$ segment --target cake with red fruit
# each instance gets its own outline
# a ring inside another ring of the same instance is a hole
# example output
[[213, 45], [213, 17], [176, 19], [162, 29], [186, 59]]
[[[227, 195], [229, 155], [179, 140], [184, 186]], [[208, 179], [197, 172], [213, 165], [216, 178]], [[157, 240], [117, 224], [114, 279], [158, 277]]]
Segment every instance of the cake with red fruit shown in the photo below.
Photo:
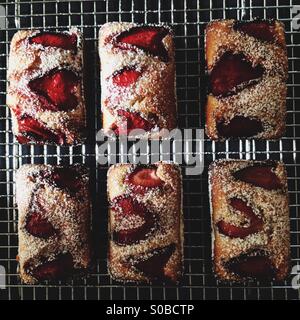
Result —
[[16, 184], [16, 196], [18, 208], [19, 220], [18, 224], [19, 246], [18, 258], [21, 281], [27, 284], [32, 284], [47, 280], [62, 280], [75, 273], [81, 272], [89, 266], [90, 260], [90, 197], [88, 185], [88, 169], [81, 165], [63, 166], [25, 164], [17, 171]]
[[206, 133], [212, 140], [222, 140], [233, 137], [249, 137], [259, 139], [278, 139], [284, 134], [286, 113], [286, 97], [287, 89], [286, 82], [288, 75], [288, 62], [284, 30], [284, 26], [281, 22], [274, 20], [256, 20], [250, 21], [218, 20], [209, 23], [206, 29], [206, 60], [210, 86], [210, 92], [207, 99], [206, 110]]
[[42, 144], [73, 145], [84, 142], [86, 127], [86, 109], [83, 91], [83, 40], [82, 35], [77, 29], [73, 28], [64, 32], [53, 32], [33, 30], [26, 30], [18, 31], [12, 38], [10, 50], [8, 73], [9, 86], [7, 97], [7, 105], [11, 108], [12, 118], [12, 129], [19, 143], [27, 143], [31, 142]]
[[177, 282], [182, 274], [183, 248], [182, 186], [180, 167], [174, 164], [161, 162], [151, 165], [142, 165], [120, 164], [111, 166], [108, 172], [108, 198], [110, 206], [109, 211], [109, 240], [108, 261], [110, 273], [113, 279], [124, 282]]
[[[174, 46], [172, 32], [167, 26], [149, 25], [139, 25], [132, 23], [125, 23], [114, 22], [104, 24], [101, 28], [99, 34], [99, 51], [101, 63], [101, 101], [103, 117], [103, 129], [108, 134], [122, 135], [127, 134], [134, 129], [144, 130], [140, 135], [153, 137], [158, 136], [158, 132], [162, 129], [173, 130], [176, 125], [175, 67]], [[139, 137], [139, 133], [131, 134]]]
[[215, 274], [219, 280], [241, 281], [249, 279], [264, 280], [284, 280], [288, 274], [290, 267], [290, 239], [289, 208], [286, 171], [283, 163], [276, 161], [228, 160], [219, 160], [211, 163], [209, 171], [212, 235], [213, 262]]

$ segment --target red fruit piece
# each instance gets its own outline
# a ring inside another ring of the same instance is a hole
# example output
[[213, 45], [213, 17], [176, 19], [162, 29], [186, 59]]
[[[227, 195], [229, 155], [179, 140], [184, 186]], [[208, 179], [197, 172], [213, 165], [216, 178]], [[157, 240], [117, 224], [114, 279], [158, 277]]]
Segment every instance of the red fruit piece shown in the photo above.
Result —
[[253, 67], [243, 54], [233, 54], [230, 52], [225, 52], [222, 56], [212, 70], [210, 76], [211, 90], [213, 95], [218, 96], [226, 96], [234, 93], [238, 90], [257, 82], [262, 77], [264, 70], [260, 65]]
[[264, 188], [268, 190], [274, 190], [282, 188], [282, 184], [281, 184], [280, 180], [274, 172], [273, 173], [274, 166], [270, 165], [253, 165], [255, 166], [250, 166], [237, 171], [232, 175], [237, 179], [256, 186]]
[[56, 257], [56, 259], [51, 261], [47, 261], [35, 268], [26, 268], [30, 274], [38, 280], [40, 281], [45, 280], [57, 280], [65, 278], [67, 275], [71, 273], [74, 267], [73, 260], [71, 254], [67, 253], [68, 254], [60, 254], [60, 255]]
[[259, 132], [263, 131], [263, 127], [261, 121], [256, 119], [251, 119], [247, 117], [239, 116], [235, 116], [228, 122], [230, 123], [226, 123], [223, 121], [217, 123], [217, 129], [220, 135], [221, 136], [226, 138], [231, 137], [249, 137], [257, 135]]
[[68, 189], [70, 192], [75, 193], [78, 191], [81, 185], [80, 177], [77, 171], [73, 170], [75, 169], [64, 167], [66, 168], [55, 168], [53, 173], [52, 173], [50, 178], [58, 188], [64, 189]]
[[48, 129], [41, 123], [37, 120], [27, 115], [23, 115], [18, 120], [18, 126], [20, 134], [17, 138], [20, 143], [26, 143], [31, 141], [44, 142], [53, 142], [59, 144], [64, 144], [65, 140], [65, 136], [62, 134], [56, 134]]
[[122, 119], [119, 124], [120, 125], [113, 124], [112, 128], [117, 135], [128, 135], [132, 129], [142, 129], [146, 131], [150, 131], [153, 127], [153, 125], [147, 120], [141, 117], [138, 112], [130, 112], [123, 110], [118, 110], [118, 115], [122, 117], [120, 118]]
[[251, 277], [260, 279], [264, 278], [265, 279], [274, 278], [274, 268], [271, 261], [268, 257], [260, 255], [255, 255], [251, 256], [247, 255], [244, 255], [233, 259], [227, 263], [227, 268], [232, 272], [242, 277]]
[[75, 94], [79, 80], [75, 73], [69, 70], [54, 70], [48, 74], [30, 81], [29, 86], [32, 91], [45, 98], [48, 103], [45, 103], [43, 107], [46, 109], [54, 111], [66, 111], [74, 109], [77, 106], [78, 102]]
[[243, 32], [247, 34], [260, 40], [265, 41], [272, 42], [274, 39], [275, 31], [274, 27], [274, 23], [271, 23], [267, 21], [251, 21], [249, 22], [240, 22], [235, 25], [235, 29]]
[[[168, 53], [162, 41], [164, 37], [168, 34], [168, 30], [166, 28], [158, 27], [154, 27], [152, 26], [148, 27], [134, 27], [129, 30], [122, 33], [116, 37], [116, 42], [119, 43], [131, 45], [143, 50], [151, 54], [160, 58], [165, 61], [168, 59]], [[122, 49], [127, 49], [125, 46], [121, 46]]]
[[147, 168], [143, 167], [137, 167], [137, 168], [127, 175], [125, 179], [125, 182], [129, 184], [133, 187], [135, 191], [140, 192], [142, 192], [149, 188], [154, 188], [161, 187], [164, 183], [156, 174], [157, 167], [151, 167]]
[[29, 42], [32, 43], [36, 44], [40, 44], [46, 47], [48, 46], [52, 47], [61, 48], [67, 50], [74, 50], [74, 52], [77, 48], [77, 37], [74, 33], [70, 35], [65, 33], [61, 33], [43, 32], [44, 33], [39, 33], [39, 34], [30, 38]]
[[140, 77], [141, 74], [142, 73], [138, 71], [131, 68], [123, 68], [122, 70], [118, 71], [113, 75], [113, 79], [112, 80], [115, 85], [125, 87], [129, 86], [136, 82], [139, 77]]
[[33, 236], [41, 238], [46, 239], [54, 235], [56, 231], [52, 225], [48, 220], [48, 219], [44, 218], [42, 213], [40, 212], [35, 211], [30, 214], [30, 215], [26, 223], [26, 230]]
[[258, 232], [262, 230], [263, 226], [263, 222], [261, 218], [260, 218], [253, 212], [252, 208], [247, 205], [243, 200], [236, 198], [232, 198], [230, 201], [230, 205], [235, 209], [239, 211], [249, 219], [249, 227], [239, 227], [226, 222], [223, 220], [219, 221], [217, 225], [220, 233], [232, 238], [244, 238], [250, 235]]
[[156, 249], [151, 252], [146, 253], [146, 255], [136, 261], [132, 261], [133, 266], [152, 280], [166, 280], [167, 278], [164, 271], [164, 268], [171, 256], [175, 250], [175, 246], [176, 245], [172, 244], [162, 248]]
[[120, 245], [129, 245], [134, 244], [146, 239], [147, 235], [152, 231], [155, 225], [155, 216], [145, 208], [143, 204], [137, 202], [130, 197], [121, 196], [113, 200], [112, 209], [116, 212], [115, 217], [117, 227], [113, 234], [113, 240]]

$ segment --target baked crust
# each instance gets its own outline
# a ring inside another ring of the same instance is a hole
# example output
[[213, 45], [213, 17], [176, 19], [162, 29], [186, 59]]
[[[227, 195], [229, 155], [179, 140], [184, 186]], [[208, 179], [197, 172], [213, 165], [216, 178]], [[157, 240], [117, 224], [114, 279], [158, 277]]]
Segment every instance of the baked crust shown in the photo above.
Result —
[[[19, 129], [18, 119], [25, 116], [29, 116], [37, 120], [48, 130], [55, 135], [63, 137], [57, 141], [43, 141], [27, 136], [28, 140], [41, 144], [50, 143], [71, 145], [81, 143], [85, 140], [86, 130], [86, 110], [83, 87], [83, 38], [81, 33], [77, 28], [72, 28], [68, 31], [62, 32], [56, 34], [69, 35], [76, 35], [77, 40], [76, 45], [76, 50], [69, 50], [30, 42], [30, 38], [49, 32], [36, 30], [22, 30], [17, 32], [12, 39], [10, 49], [8, 73], [9, 86], [7, 96], [7, 105], [10, 107], [12, 115], [12, 128], [13, 132], [17, 137], [22, 135]], [[72, 92], [77, 100], [77, 105], [71, 110], [64, 111], [64, 110], [55, 111], [43, 109], [44, 101], [40, 95], [33, 91], [29, 86], [30, 81], [43, 77], [56, 70], [66, 70], [71, 71], [77, 76], [79, 80]]]
[[[262, 251], [265, 256], [269, 258], [274, 268], [273, 278], [277, 280], [282, 280], [288, 275], [290, 267], [290, 238], [289, 209], [286, 171], [282, 162], [272, 161], [228, 160], [219, 160], [212, 163], [209, 168], [209, 180], [211, 212], [212, 240], [212, 250], [214, 270], [217, 277], [221, 280], [241, 281], [245, 279], [254, 277], [242, 275], [229, 270], [228, 265], [228, 261], [238, 261], [239, 257], [250, 255], [259, 255]], [[248, 226], [250, 221], [246, 222], [242, 214], [230, 205], [230, 199], [237, 198], [245, 202], [263, 222], [262, 228], [259, 231], [251, 233], [245, 237], [235, 237], [222, 233], [219, 228], [219, 222], [224, 221], [236, 226]], [[273, 171], [279, 180], [282, 187], [278, 189], [270, 190], [237, 179], [234, 174], [242, 169], [257, 165], [264, 166], [271, 166]]]
[[[157, 188], [149, 189], [142, 193], [135, 192], [130, 184], [126, 182], [126, 178], [137, 168], [142, 167], [129, 164], [120, 164], [111, 166], [108, 172], [108, 197], [110, 205], [109, 214], [109, 224], [108, 228], [110, 236], [108, 254], [108, 264], [110, 273], [113, 279], [123, 282], [150, 282], [158, 280], [177, 282], [182, 274], [183, 264], [183, 241], [184, 237], [183, 228], [182, 199], [182, 185], [180, 169], [178, 165], [162, 162], [155, 163], [156, 169], [156, 174], [164, 183], [161, 188]], [[142, 205], [148, 210], [156, 216], [156, 223], [154, 229], [145, 238], [138, 242], [128, 245], [121, 245], [114, 241], [113, 233], [118, 225], [115, 219], [115, 213], [112, 207], [114, 199], [121, 197], [125, 197], [129, 196]], [[141, 271], [134, 267], [134, 262], [142, 258], [146, 259], [151, 256], [151, 252], [157, 252], [171, 248], [170, 254], [166, 262], [163, 266], [163, 273], [159, 279], [155, 279], [147, 273]]]
[[[74, 272], [85, 269], [89, 266], [91, 250], [90, 247], [90, 212], [91, 208], [88, 181], [88, 171], [83, 165], [73, 165], [67, 168], [69, 168], [78, 174], [78, 181], [77, 191], [74, 193], [65, 188], [58, 187], [50, 176], [58, 169], [66, 169], [62, 166], [40, 165], [26, 164], [18, 169], [16, 179], [16, 197], [19, 215], [18, 222], [19, 248], [18, 256], [20, 275], [22, 282], [29, 284], [40, 282], [32, 273], [28, 271], [26, 266], [30, 266], [31, 270], [43, 264], [44, 261], [51, 261], [61, 254], [71, 254], [73, 262], [73, 266]], [[41, 213], [43, 217], [50, 223], [55, 230], [54, 234], [47, 238], [34, 235], [28, 231], [28, 224], [29, 218], [36, 212]]]
[[[104, 24], [99, 31], [99, 52], [101, 63], [101, 103], [103, 115], [103, 128], [107, 135], [112, 128], [122, 120], [117, 111], [124, 110], [137, 113], [144, 119], [150, 122], [153, 126], [149, 132], [148, 136], [155, 137], [160, 129], [164, 129], [173, 130], [176, 126], [176, 110], [175, 73], [175, 55], [172, 31], [168, 27], [151, 25], [147, 26], [124, 22], [114, 22]], [[162, 44], [167, 53], [167, 60], [162, 59], [161, 57], [152, 55], [144, 50], [133, 45], [122, 48], [116, 45], [117, 37], [126, 32], [138, 28], [144, 27], [149, 27], [160, 28], [166, 33], [162, 40]], [[119, 86], [113, 82], [113, 76], [125, 68], [133, 68], [141, 73], [137, 80], [129, 86]]]
[[255, 83], [250, 84], [228, 96], [216, 96], [211, 93], [208, 96], [206, 107], [206, 133], [211, 140], [225, 140], [218, 131], [217, 124], [222, 121], [227, 125], [234, 116], [242, 116], [251, 119], [258, 119], [262, 125], [262, 130], [251, 137], [258, 139], [278, 139], [283, 135], [285, 130], [286, 108], [286, 97], [287, 91], [286, 82], [288, 75], [288, 62], [284, 31], [284, 26], [281, 22], [274, 20], [266, 22], [271, 23], [274, 29], [274, 38], [272, 42], [268, 42], [258, 39], [243, 32], [235, 27], [239, 22], [230, 18], [229, 20], [217, 20], [209, 23], [206, 28], [205, 41], [207, 69], [209, 76], [221, 57], [226, 52], [230, 52], [234, 54], [243, 54], [250, 63], [254, 66], [260, 65], [264, 69], [262, 77]]

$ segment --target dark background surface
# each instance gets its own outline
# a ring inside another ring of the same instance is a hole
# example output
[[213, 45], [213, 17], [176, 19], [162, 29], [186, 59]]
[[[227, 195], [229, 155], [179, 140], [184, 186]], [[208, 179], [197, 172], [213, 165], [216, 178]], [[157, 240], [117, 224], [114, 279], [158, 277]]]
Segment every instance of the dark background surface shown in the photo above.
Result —
[[[221, 158], [279, 159], [284, 161], [287, 167], [290, 199], [292, 265], [299, 263], [300, 256], [299, 177], [300, 168], [299, 164], [300, 88], [300, 38], [299, 31], [292, 30], [292, 18], [291, 5], [297, 1], [268, 1], [245, 1], [242, 11], [242, 1], [227, 1], [165, 0], [160, 2], [156, 0], [128, 1], [94, 1], [8, 1], [0, 3], [6, 10], [7, 24], [5, 29], [0, 30], [0, 263], [6, 267], [7, 275], [7, 290], [0, 290], [0, 299], [299, 299], [299, 292], [291, 288], [292, 275], [284, 282], [253, 282], [236, 285], [218, 283], [211, 270], [210, 217], [208, 201], [207, 168], [211, 161]], [[206, 23], [212, 19], [223, 18], [242, 18], [249, 19], [254, 17], [277, 18], [285, 23], [288, 48], [289, 62], [288, 96], [287, 103], [287, 128], [286, 135], [278, 141], [233, 140], [217, 143], [205, 139], [205, 172], [198, 176], [184, 176], [185, 257], [185, 273], [179, 286], [161, 285], [150, 286], [146, 285], [121, 285], [111, 280], [106, 268], [107, 240], [106, 166], [97, 166], [96, 157], [95, 134], [101, 127], [99, 63], [97, 48], [98, 29], [106, 21], [132, 21], [142, 23], [157, 23], [164, 22], [171, 25], [175, 34], [179, 128], [204, 128], [204, 109], [207, 86], [205, 72], [203, 35]], [[6, 86], [6, 67], [10, 38], [20, 28], [65, 29], [77, 25], [84, 33], [89, 59], [87, 65], [88, 80], [86, 88], [88, 98], [90, 138], [85, 145], [73, 147], [33, 146], [20, 146], [15, 140], [11, 132], [10, 112], [5, 104]], [[15, 203], [15, 189], [14, 178], [17, 167], [25, 163], [46, 163], [53, 164], [62, 162], [71, 163], [79, 162], [87, 164], [91, 171], [91, 186], [94, 197], [93, 201], [94, 267], [88, 277], [73, 280], [67, 283], [49, 283], [34, 286], [20, 285], [17, 273], [17, 209]]]

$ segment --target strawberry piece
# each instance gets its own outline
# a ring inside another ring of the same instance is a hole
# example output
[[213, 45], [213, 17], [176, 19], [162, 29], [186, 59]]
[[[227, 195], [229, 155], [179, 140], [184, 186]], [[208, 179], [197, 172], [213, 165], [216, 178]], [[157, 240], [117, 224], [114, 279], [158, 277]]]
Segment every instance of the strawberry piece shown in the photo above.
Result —
[[270, 165], [254, 165], [242, 169], [235, 172], [233, 175], [236, 179], [246, 182], [258, 187], [261, 187], [268, 190], [274, 190], [282, 188], [282, 184], [281, 184], [280, 180], [274, 172], [273, 173], [274, 166]]
[[73, 259], [71, 255], [72, 254], [66, 253], [68, 254], [61, 254], [54, 259], [54, 260], [43, 262], [42, 264], [35, 268], [29, 267], [24, 267], [26, 268], [28, 273], [29, 273], [39, 281], [46, 280], [57, 280], [65, 278], [66, 276], [72, 272], [74, 268]]
[[228, 122], [230, 123], [226, 123], [223, 121], [217, 123], [217, 129], [219, 133], [221, 136], [226, 138], [231, 137], [249, 137], [257, 135], [259, 132], [263, 131], [263, 127], [261, 121], [256, 119], [251, 119], [247, 117], [241, 116], [235, 116]]
[[252, 208], [247, 205], [243, 200], [236, 198], [232, 198], [230, 201], [230, 205], [235, 209], [239, 211], [249, 219], [249, 227], [239, 227], [226, 222], [223, 220], [219, 221], [217, 225], [220, 233], [232, 238], [244, 238], [250, 235], [258, 232], [262, 230], [263, 226], [263, 222], [261, 218], [260, 218], [253, 212]]
[[131, 262], [134, 267], [135, 268], [144, 274], [152, 280], [167, 280], [164, 270], [164, 268], [171, 256], [175, 250], [175, 244], [172, 244], [165, 247], [157, 249], [147, 253], [141, 258], [136, 261]]
[[136, 47], [145, 51], [151, 54], [160, 58], [165, 61], [168, 59], [168, 53], [162, 41], [164, 37], [168, 34], [168, 30], [166, 28], [150, 26], [146, 26], [142, 27], [134, 27], [127, 31], [123, 32], [116, 37], [116, 41], [122, 49], [127, 49], [127, 47], [123, 45], [123, 46], [119, 44], [125, 44]]
[[132, 129], [142, 129], [146, 131], [150, 131], [153, 127], [153, 125], [148, 121], [140, 116], [138, 112], [130, 112], [123, 110], [118, 110], [118, 115], [122, 117], [120, 118], [122, 119], [118, 125], [116, 124], [113, 125], [112, 128], [116, 135], [128, 135]]
[[56, 233], [56, 231], [52, 225], [48, 220], [48, 219], [44, 218], [41, 212], [33, 211], [30, 215], [26, 223], [26, 230], [33, 236], [41, 238], [46, 239], [52, 236]]
[[126, 176], [125, 181], [125, 182], [129, 184], [133, 187], [136, 192], [143, 192], [149, 188], [155, 188], [163, 186], [163, 182], [156, 174], [157, 167], [151, 167], [147, 168], [143, 167], [137, 167], [130, 173]]
[[[120, 245], [128, 245], [135, 244], [141, 241], [146, 239], [147, 235], [152, 231], [155, 225], [155, 216], [150, 212], [141, 204], [129, 197], [120, 196], [113, 200], [112, 209], [116, 212], [115, 219], [118, 226], [122, 225], [122, 221], [125, 217], [126, 224], [126, 228], [119, 228], [113, 232], [113, 237], [114, 241]], [[136, 227], [133, 219], [138, 217], [142, 218], [143, 222]]]
[[64, 167], [66, 168], [55, 168], [54, 172], [52, 173], [50, 178], [58, 188], [65, 189], [69, 190], [72, 193], [76, 193], [79, 189], [81, 185], [80, 177], [77, 171], [76, 171], [71, 168]]
[[273, 265], [271, 261], [268, 257], [261, 255], [246, 255], [241, 256], [237, 258], [232, 259], [226, 264], [228, 269], [232, 272], [242, 277], [250, 277], [260, 279], [268, 279], [273, 278], [275, 273]]
[[77, 106], [78, 102], [75, 94], [79, 79], [75, 74], [75, 73], [69, 70], [54, 70], [48, 74], [30, 81], [29, 86], [32, 91], [36, 93], [42, 97], [46, 100], [43, 107], [46, 109], [54, 111], [66, 111], [74, 109]]
[[235, 25], [235, 29], [247, 34], [260, 40], [264, 41], [271, 42], [274, 40], [275, 32], [274, 23], [273, 23], [266, 21], [250, 21], [248, 22], [240, 22]]
[[236, 93], [237, 91], [246, 87], [247, 86], [257, 82], [262, 77], [264, 70], [260, 65], [253, 67], [243, 54], [233, 54], [229, 52], [225, 52], [219, 60], [211, 72], [210, 76], [211, 90], [213, 95], [218, 96], [225, 96]]
[[20, 134], [17, 138], [20, 143], [27, 143], [31, 141], [44, 142], [54, 142], [58, 144], [64, 144], [65, 140], [65, 136], [61, 133], [57, 135], [48, 129], [41, 123], [37, 120], [27, 115], [23, 115], [18, 120], [18, 126]]
[[31, 142], [33, 140], [31, 139], [21, 135], [19, 135], [15, 137], [17, 138], [17, 139], [20, 144], [27, 144]]
[[77, 36], [74, 34], [70, 35], [65, 33], [43, 32], [35, 36], [31, 37], [29, 41], [31, 43], [44, 45], [42, 46], [47, 47], [52, 47], [61, 48], [67, 50], [71, 50], [76, 51], [77, 47]]
[[113, 79], [112, 80], [115, 85], [125, 87], [129, 86], [135, 83], [140, 76], [141, 74], [142, 73], [138, 71], [131, 68], [123, 68], [122, 70], [118, 71], [113, 75]]

